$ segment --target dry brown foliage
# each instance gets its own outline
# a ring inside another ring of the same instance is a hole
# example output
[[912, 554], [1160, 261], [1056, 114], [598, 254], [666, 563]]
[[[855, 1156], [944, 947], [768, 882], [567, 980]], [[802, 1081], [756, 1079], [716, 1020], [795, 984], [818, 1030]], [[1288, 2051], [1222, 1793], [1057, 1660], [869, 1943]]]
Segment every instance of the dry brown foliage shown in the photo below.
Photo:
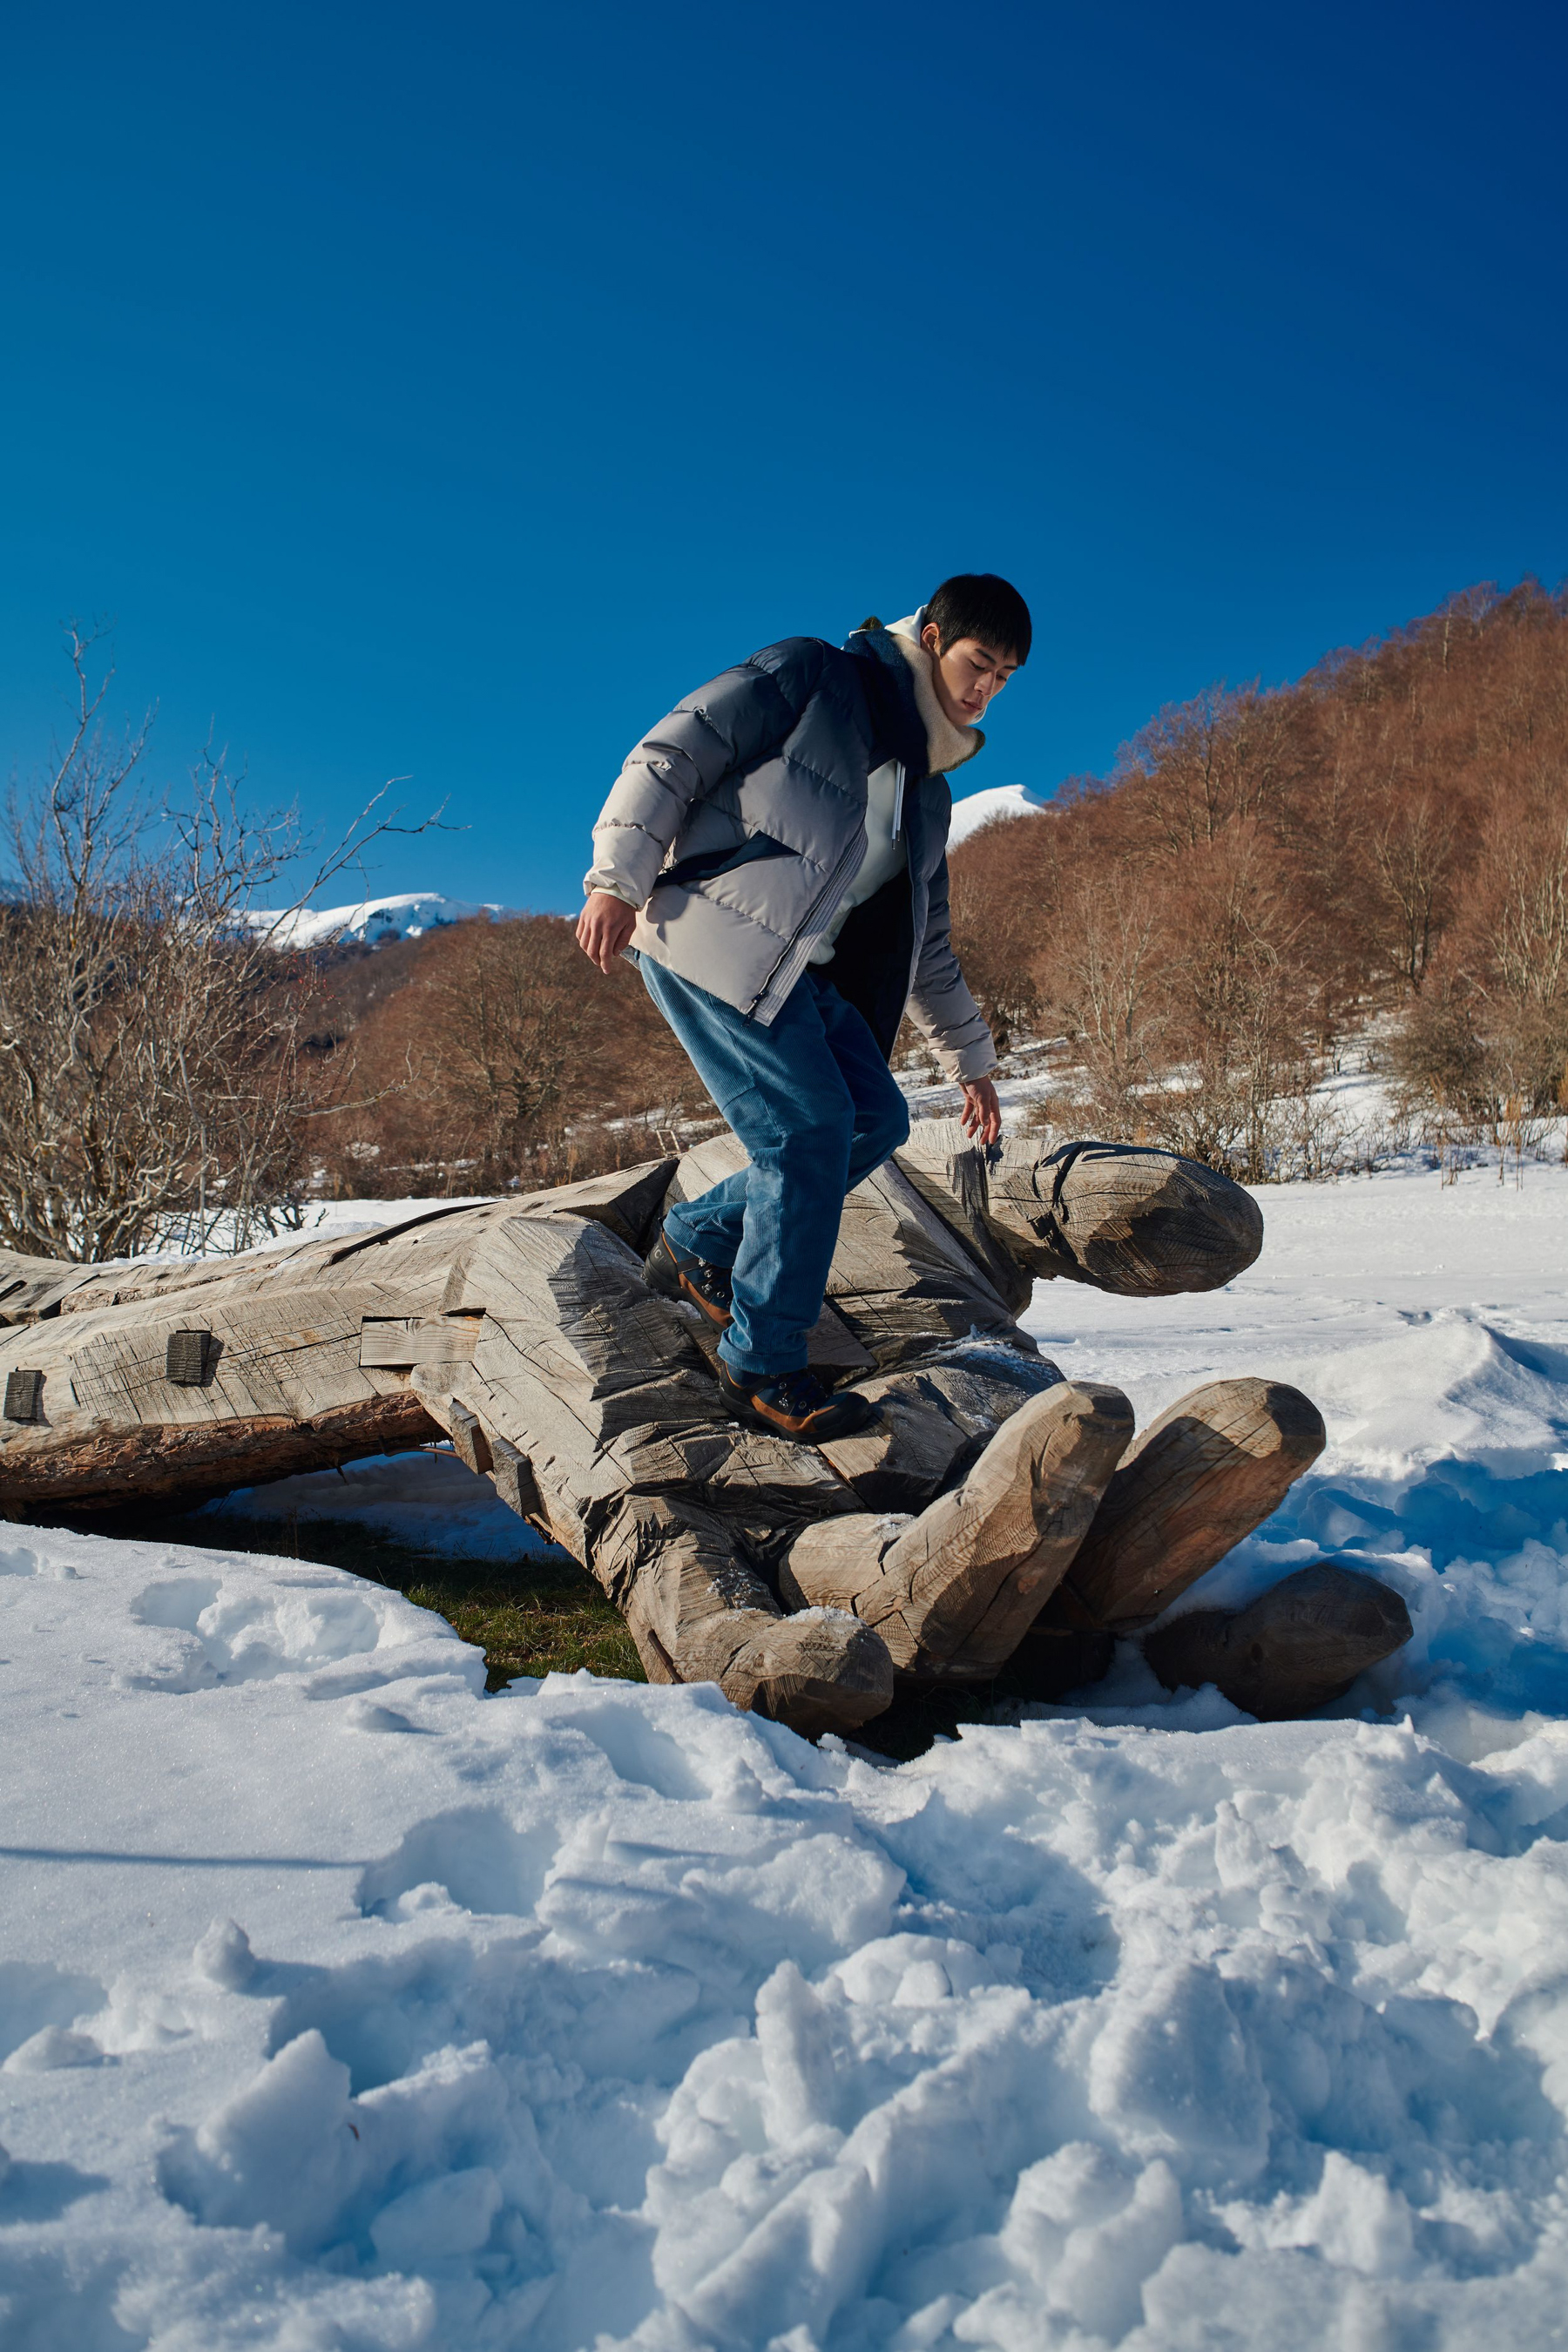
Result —
[[998, 1031], [1060, 1033], [1083, 1115], [1109, 1134], [1162, 1140], [1257, 1179], [1272, 1171], [1283, 1106], [1301, 1105], [1352, 1030], [1392, 1013], [1391, 1068], [1413, 1101], [1436, 1118], [1490, 1132], [1556, 1111], [1568, 1076], [1568, 597], [1529, 582], [1507, 595], [1479, 588], [1374, 646], [1331, 657], [1299, 685], [1275, 692], [1216, 689], [1161, 715], [1131, 742], [1110, 778], [1075, 781], [1042, 817], [1002, 822], [965, 844], [952, 857], [955, 935], [965, 971]]
[[[563, 918], [540, 914], [505, 921], [469, 920], [435, 930], [417, 941], [341, 961], [327, 977], [334, 1053], [352, 1053], [363, 1108], [339, 1117], [322, 1139], [327, 1186], [340, 1194], [469, 1193], [562, 1181], [651, 1156], [665, 1134], [708, 1111], [707, 1097], [631, 966], [623, 962], [606, 978], [588, 965]], [[389, 951], [399, 959], [394, 987], [370, 993], [370, 976]]]

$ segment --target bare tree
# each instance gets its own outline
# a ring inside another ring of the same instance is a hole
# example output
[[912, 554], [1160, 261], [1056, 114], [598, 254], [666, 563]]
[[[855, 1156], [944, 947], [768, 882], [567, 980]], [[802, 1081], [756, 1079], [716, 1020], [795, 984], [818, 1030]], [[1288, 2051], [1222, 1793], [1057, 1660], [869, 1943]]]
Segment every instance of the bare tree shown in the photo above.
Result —
[[379, 793], [337, 847], [319, 861], [289, 912], [261, 928], [247, 919], [247, 904], [301, 853], [293, 817], [252, 818], [242, 809], [220, 753], [205, 752], [177, 803], [157, 801], [142, 779], [152, 718], [116, 734], [103, 717], [112, 668], [93, 682], [90, 635], [67, 633], [77, 696], [70, 730], [37, 787], [11, 794], [5, 831], [13, 872], [0, 916], [0, 1242], [22, 1253], [99, 1261], [132, 1254], [177, 1226], [190, 1244], [209, 1247], [218, 1231], [236, 1248], [276, 1229], [299, 1197], [306, 1121], [327, 1108], [314, 1066], [300, 1052], [315, 978], [309, 960], [288, 946], [290, 914], [383, 832], [408, 830], [377, 815]]

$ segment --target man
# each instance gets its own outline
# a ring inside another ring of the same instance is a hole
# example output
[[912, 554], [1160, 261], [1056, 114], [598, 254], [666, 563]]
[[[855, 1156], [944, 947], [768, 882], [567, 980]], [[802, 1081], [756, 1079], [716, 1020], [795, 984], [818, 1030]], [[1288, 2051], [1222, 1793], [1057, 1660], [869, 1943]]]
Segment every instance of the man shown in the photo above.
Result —
[[908, 1109], [887, 1066], [906, 1003], [963, 1093], [965, 1129], [986, 1144], [1000, 1133], [994, 1043], [958, 968], [950, 932], [946, 846], [952, 803], [946, 777], [984, 746], [977, 720], [1030, 651], [1031, 621], [1022, 596], [995, 574], [953, 576], [918, 614], [889, 629], [871, 619], [840, 649], [809, 637], [772, 645], [689, 697], [632, 751], [597, 823], [578, 942], [603, 971], [630, 947], [647, 984], [751, 1164], [669, 1213], [647, 1259], [648, 1280], [667, 1296], [689, 1299], [720, 1328], [719, 1379], [725, 1403], [738, 1420], [816, 1444], [873, 1423], [878, 1408], [855, 1391], [831, 1397], [807, 1366], [807, 1336], [819, 1316], [845, 1195], [890, 1156], [908, 1136]]

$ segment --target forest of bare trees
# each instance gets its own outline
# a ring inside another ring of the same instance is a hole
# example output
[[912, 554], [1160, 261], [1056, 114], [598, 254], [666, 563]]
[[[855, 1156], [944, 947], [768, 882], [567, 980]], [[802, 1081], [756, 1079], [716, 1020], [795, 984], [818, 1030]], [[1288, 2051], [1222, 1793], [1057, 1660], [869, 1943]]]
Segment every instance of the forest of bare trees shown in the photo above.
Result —
[[[1329, 1168], [1319, 1083], [1352, 1052], [1373, 1057], [1414, 1136], [1521, 1149], [1568, 1104], [1568, 596], [1529, 583], [1508, 594], [1477, 589], [1369, 649], [1332, 656], [1294, 687], [1211, 691], [1152, 720], [1108, 777], [1074, 780], [1042, 814], [996, 824], [953, 853], [952, 905], [961, 959], [1004, 1052], [1023, 1048], [1047, 1080], [1039, 1115], [1078, 1131], [1162, 1142], [1257, 1181]], [[295, 1217], [310, 1194], [478, 1193], [550, 1182], [646, 1157], [670, 1132], [700, 1132], [712, 1109], [631, 968], [593, 971], [561, 916], [458, 923], [407, 942], [300, 953], [246, 923], [246, 905], [300, 854], [293, 826], [247, 818], [216, 760], [199, 760], [184, 793], [154, 806], [139, 789], [145, 730], [107, 731], [87, 641], [72, 640], [76, 718], [48, 774], [12, 799], [0, 929], [0, 1243], [30, 1253], [101, 1259], [163, 1242], [244, 1244]], [[379, 806], [316, 871], [323, 879], [386, 828]]]
[[1371, 1046], [1417, 1132], [1440, 1139], [1518, 1142], [1563, 1108], [1568, 1070], [1568, 598], [1528, 583], [1507, 595], [1475, 590], [1372, 648], [1333, 656], [1295, 687], [1214, 692], [1159, 715], [1130, 745], [1111, 776], [1071, 783], [1045, 816], [989, 827], [953, 855], [953, 908], [961, 957], [999, 1035], [1058, 1039], [1063, 1115], [1109, 1134], [1164, 1142], [1254, 1179], [1312, 1169], [1311, 1088], [1354, 1039]]

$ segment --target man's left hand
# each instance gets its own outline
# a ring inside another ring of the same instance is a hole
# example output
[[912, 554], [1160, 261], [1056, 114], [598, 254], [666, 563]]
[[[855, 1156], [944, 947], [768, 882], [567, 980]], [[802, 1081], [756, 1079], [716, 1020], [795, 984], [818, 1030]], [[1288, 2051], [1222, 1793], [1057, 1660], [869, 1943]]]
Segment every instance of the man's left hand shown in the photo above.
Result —
[[963, 1097], [962, 1123], [964, 1132], [980, 1143], [989, 1145], [996, 1141], [1001, 1132], [1002, 1112], [995, 1087], [990, 1076], [961, 1082]]

